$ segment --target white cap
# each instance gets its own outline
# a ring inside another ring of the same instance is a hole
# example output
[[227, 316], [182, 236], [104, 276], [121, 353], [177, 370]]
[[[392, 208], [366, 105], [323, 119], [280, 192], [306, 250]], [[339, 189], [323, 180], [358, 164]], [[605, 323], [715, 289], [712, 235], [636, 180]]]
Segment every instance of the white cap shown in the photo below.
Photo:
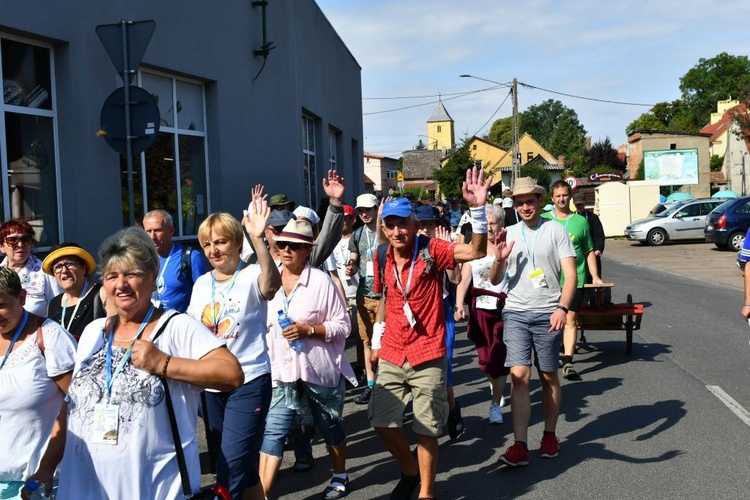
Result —
[[356, 200], [356, 208], [370, 208], [378, 206], [378, 198], [372, 194], [366, 193], [368, 194], [363, 194], [358, 196]]
[[298, 218], [302, 217], [307, 219], [313, 224], [317, 224], [320, 222], [320, 218], [316, 212], [309, 208], [304, 206], [297, 206], [293, 212], [294, 215]]
[[509, 197], [507, 197], [502, 200], [502, 208], [513, 208], [513, 199]]
[[503, 202], [502, 198], [498, 197], [499, 198], [495, 198], [493, 202], [493, 205], [501, 205]]

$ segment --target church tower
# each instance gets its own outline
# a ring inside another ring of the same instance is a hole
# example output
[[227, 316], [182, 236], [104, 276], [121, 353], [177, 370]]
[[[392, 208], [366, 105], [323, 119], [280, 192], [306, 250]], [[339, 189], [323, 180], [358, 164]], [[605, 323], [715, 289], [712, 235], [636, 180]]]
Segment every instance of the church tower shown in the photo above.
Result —
[[446, 110], [440, 99], [432, 115], [427, 121], [427, 149], [453, 149], [455, 145], [454, 126], [454, 122]]

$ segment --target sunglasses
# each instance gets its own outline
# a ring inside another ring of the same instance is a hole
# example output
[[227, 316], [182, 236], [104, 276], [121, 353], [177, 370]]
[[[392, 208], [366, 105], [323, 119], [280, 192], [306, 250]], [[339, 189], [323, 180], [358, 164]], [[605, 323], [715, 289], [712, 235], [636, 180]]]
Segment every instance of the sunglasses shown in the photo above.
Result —
[[4, 238], [4, 242], [11, 246], [16, 246], [19, 242], [25, 245], [30, 245], [34, 238], [30, 235], [25, 235], [18, 237], [12, 236]]
[[293, 242], [283, 241], [277, 241], [276, 243], [277, 247], [281, 250], [283, 250], [289, 247], [291, 251], [297, 251], [305, 245], [304, 243]]
[[71, 270], [77, 267], [79, 263], [72, 261], [65, 261], [63, 262], [59, 262], [54, 265], [52, 269], [55, 274], [59, 274], [66, 270]]

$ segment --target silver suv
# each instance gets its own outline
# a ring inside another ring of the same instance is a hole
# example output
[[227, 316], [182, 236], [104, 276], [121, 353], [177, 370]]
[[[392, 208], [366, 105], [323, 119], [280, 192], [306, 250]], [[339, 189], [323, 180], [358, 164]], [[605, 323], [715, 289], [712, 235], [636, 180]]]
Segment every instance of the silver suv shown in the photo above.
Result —
[[625, 235], [628, 239], [655, 246], [661, 245], [674, 240], [700, 240], [705, 238], [703, 233], [706, 217], [712, 210], [722, 204], [725, 200], [720, 199], [704, 198], [684, 201], [670, 207], [663, 212], [655, 216], [633, 222], [625, 228]]

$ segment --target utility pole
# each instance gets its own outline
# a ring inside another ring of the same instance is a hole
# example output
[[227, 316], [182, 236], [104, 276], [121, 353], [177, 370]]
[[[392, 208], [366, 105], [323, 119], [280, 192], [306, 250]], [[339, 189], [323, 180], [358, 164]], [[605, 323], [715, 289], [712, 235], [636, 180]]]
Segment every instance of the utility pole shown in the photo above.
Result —
[[511, 186], [513, 186], [517, 178], [520, 177], [519, 152], [518, 121], [518, 107], [517, 84], [517, 79], [513, 78], [512, 83], [513, 111], [513, 146], [512, 151], [513, 157], [512, 159]]

